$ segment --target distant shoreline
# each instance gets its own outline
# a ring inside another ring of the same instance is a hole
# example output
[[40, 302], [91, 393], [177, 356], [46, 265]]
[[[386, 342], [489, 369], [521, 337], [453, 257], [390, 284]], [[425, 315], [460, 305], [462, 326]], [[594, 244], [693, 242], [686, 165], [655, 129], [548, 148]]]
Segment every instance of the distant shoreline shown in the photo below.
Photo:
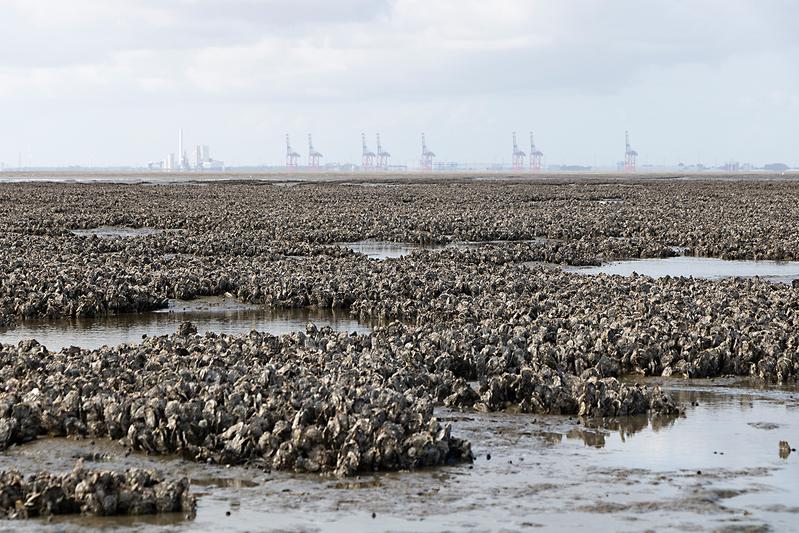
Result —
[[188, 172], [93, 170], [79, 170], [25, 171], [7, 170], [0, 172], [0, 183], [47, 182], [80, 183], [155, 183], [159, 184], [205, 182], [336, 182], [370, 183], [375, 182], [415, 183], [482, 180], [509, 182], [543, 182], [554, 183], [575, 181], [619, 181], [630, 182], [656, 180], [723, 181], [788, 181], [799, 179], [799, 170], [781, 172], [763, 171], [752, 171], [732, 173], [720, 171], [686, 172], [665, 172], [659, 171], [630, 173], [599, 171], [548, 171], [540, 173], [484, 170], [450, 172], [446, 171], [356, 172], [285, 170], [254, 171], [234, 170], [219, 172]]

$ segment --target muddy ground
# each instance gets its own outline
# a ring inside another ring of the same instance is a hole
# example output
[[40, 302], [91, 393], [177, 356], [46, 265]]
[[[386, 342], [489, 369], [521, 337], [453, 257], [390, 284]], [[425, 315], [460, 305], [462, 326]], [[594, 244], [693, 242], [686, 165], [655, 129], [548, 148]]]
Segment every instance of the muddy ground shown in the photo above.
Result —
[[54, 528], [75, 532], [89, 526], [125, 530], [144, 528], [162, 530], [231, 531], [347, 531], [356, 530], [417, 531], [467, 530], [510, 531], [542, 527], [563, 530], [591, 527], [617, 531], [764, 530], [790, 530], [799, 516], [799, 453], [780, 458], [778, 441], [799, 442], [799, 392], [795, 389], [764, 389], [729, 380], [699, 380], [695, 382], [670, 380], [666, 388], [688, 406], [685, 418], [659, 419], [646, 416], [586, 423], [570, 417], [467, 413], [439, 410], [440, 418], [454, 421], [462, 435], [474, 443], [476, 463], [422, 471], [364, 475], [347, 480], [261, 471], [253, 468], [207, 466], [168, 457], [147, 457], [108, 441], [45, 439], [9, 450], [0, 457], [0, 468], [70, 470], [78, 457], [102, 467], [153, 467], [171, 475], [188, 477], [199, 499], [197, 517], [189, 522], [181, 516], [164, 515], [151, 518], [57, 518], [51, 521], [0, 522], [0, 530], [35, 531]]
[[[59, 517], [0, 523], [0, 530], [158, 529], [163, 530], [519, 530], [529, 528], [631, 530], [787, 530], [799, 514], [798, 453], [799, 300], [793, 267], [799, 256], [799, 185], [791, 181], [631, 180], [605, 176], [493, 181], [464, 177], [361, 180], [348, 175], [337, 182], [256, 183], [243, 181], [177, 184], [147, 176], [125, 176], [122, 183], [0, 183], [0, 365], [6, 450], [0, 451], [0, 470], [68, 472], [78, 459], [102, 469], [156, 468], [170, 478], [188, 477], [199, 504], [196, 517]], [[344, 441], [321, 432], [335, 418], [339, 434], [352, 436], [370, 416], [360, 401], [373, 390], [375, 433]], [[631, 259], [659, 262], [652, 279], [625, 271], [601, 270]], [[131, 381], [111, 379], [102, 361], [112, 357]], [[172, 434], [176, 421], [201, 431], [196, 441]], [[700, 257], [698, 271], [669, 271], [668, 264], [689, 264]], [[95, 407], [110, 398], [123, 409], [111, 413]], [[394, 435], [390, 451], [383, 450], [378, 431]], [[418, 416], [417, 423], [402, 418], [402, 401]], [[260, 373], [248, 376], [237, 354]], [[47, 372], [67, 368], [75, 380]], [[135, 378], [153, 389], [131, 390]], [[283, 336], [248, 334], [250, 328]], [[36, 336], [47, 348], [22, 339]], [[386, 426], [384, 411], [397, 417]]]

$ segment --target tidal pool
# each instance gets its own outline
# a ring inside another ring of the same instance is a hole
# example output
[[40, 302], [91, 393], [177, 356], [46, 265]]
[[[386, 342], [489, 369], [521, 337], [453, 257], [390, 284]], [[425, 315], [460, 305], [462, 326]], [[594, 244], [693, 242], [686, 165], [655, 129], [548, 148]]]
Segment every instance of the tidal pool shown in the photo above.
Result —
[[439, 249], [444, 247], [440, 245], [425, 246], [406, 243], [402, 243], [378, 241], [365, 240], [363, 241], [345, 243], [341, 242], [333, 244], [348, 248], [354, 251], [365, 255], [370, 258], [381, 260], [388, 259], [396, 259], [408, 255], [414, 251], [424, 249]]
[[455, 241], [445, 244], [434, 244], [426, 245], [366, 240], [346, 243], [333, 243], [336, 245], [349, 248], [368, 257], [379, 260], [400, 258], [418, 250], [440, 250], [446, 248], [475, 249], [487, 245], [520, 244], [540, 244], [550, 240], [542, 237], [528, 240], [504, 241], [500, 240], [484, 241]]
[[453, 434], [471, 440], [476, 463], [410, 472], [368, 474], [346, 479], [199, 464], [172, 457], [155, 457], [135, 452], [126, 458], [124, 446], [104, 440], [41, 439], [0, 452], [0, 469], [69, 471], [81, 456], [99, 454], [103, 460], [86, 460], [88, 468], [157, 468], [168, 476], [187, 476], [192, 482], [192, 490], [199, 496], [197, 517], [189, 521], [180, 516], [103, 518], [59, 517], [52, 520], [0, 521], [0, 530], [36, 531], [47, 527], [69, 532], [94, 527], [131, 531], [143, 528], [159, 531], [349, 531], [514, 531], [538, 526], [558, 530], [667, 531], [734, 530], [792, 530], [799, 516], [799, 453], [780, 457], [779, 440], [799, 444], [799, 393], [794, 389], [760, 389], [730, 380], [659, 380], [686, 408], [685, 418], [634, 417], [583, 422], [568, 417], [499, 413], [463, 413], [439, 408], [436, 415], [453, 425]]
[[78, 236], [96, 236], [99, 238], [111, 239], [116, 238], [127, 238], [147, 236], [164, 232], [165, 230], [153, 228], [134, 228], [118, 226], [103, 226], [99, 227], [86, 229], [78, 229], [70, 230], [71, 233]]
[[608, 262], [600, 266], [578, 267], [564, 267], [564, 271], [590, 275], [604, 274], [628, 276], [634, 273], [654, 277], [689, 277], [709, 279], [719, 279], [733, 277], [760, 277], [770, 281], [788, 283], [795, 279], [799, 279], [799, 262], [728, 260], [698, 257], [672, 257]]
[[526, 244], [543, 244], [549, 242], [558, 242], [558, 239], [551, 239], [543, 237], [538, 237], [538, 238], [522, 240], [502, 240], [480, 241], [453, 241], [446, 246], [448, 247], [466, 249], [474, 249], [482, 247], [486, 245], [503, 245]]
[[139, 343], [143, 336], [156, 336], [172, 334], [182, 322], [190, 321], [196, 325], [200, 334], [209, 331], [231, 335], [245, 333], [254, 330], [267, 332], [276, 335], [305, 330], [307, 323], [312, 321], [317, 327], [330, 326], [334, 329], [349, 332], [367, 333], [372, 330], [370, 324], [362, 323], [342, 311], [310, 309], [290, 309], [278, 310], [243, 304], [225, 298], [205, 298], [192, 301], [172, 301], [169, 308], [156, 312], [137, 314], [126, 314], [94, 318], [20, 321], [14, 329], [0, 330], [0, 343], [16, 345], [20, 340], [33, 338], [50, 350], [56, 351], [64, 347], [77, 346], [82, 348], [93, 349], [104, 345], [115, 346], [122, 343]]

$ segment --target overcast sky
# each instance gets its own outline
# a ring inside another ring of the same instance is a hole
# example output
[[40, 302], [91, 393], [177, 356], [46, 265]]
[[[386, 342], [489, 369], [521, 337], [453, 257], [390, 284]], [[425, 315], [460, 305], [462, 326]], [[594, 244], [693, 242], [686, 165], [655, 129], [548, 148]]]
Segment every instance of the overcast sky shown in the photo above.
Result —
[[439, 161], [510, 163], [511, 131], [517, 131], [526, 150], [531, 129], [548, 162], [611, 166], [623, 156], [625, 128], [643, 163], [784, 162], [799, 166], [799, 2], [789, 0], [73, 0], [0, 0], [0, 161], [15, 167], [21, 152], [24, 165], [143, 165], [177, 151], [177, 129], [184, 128], [186, 145], [210, 144], [213, 156], [230, 164], [283, 164], [285, 132], [305, 159], [308, 131], [327, 161], [357, 161], [360, 157], [360, 133], [380, 134], [395, 163], [417, 162], [422, 130]]

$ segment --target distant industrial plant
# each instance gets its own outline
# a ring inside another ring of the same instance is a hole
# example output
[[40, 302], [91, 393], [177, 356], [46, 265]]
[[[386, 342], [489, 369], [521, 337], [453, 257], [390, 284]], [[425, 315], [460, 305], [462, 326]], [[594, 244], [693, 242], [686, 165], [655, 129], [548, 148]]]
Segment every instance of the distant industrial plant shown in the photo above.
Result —
[[184, 148], [183, 130], [179, 128], [178, 135], [178, 149], [177, 154], [171, 151], [164, 160], [149, 163], [148, 168], [152, 170], [179, 171], [186, 171], [190, 170], [199, 171], [205, 170], [218, 171], [224, 171], [225, 166], [223, 161], [215, 160], [210, 156], [210, 149], [208, 145], [199, 145], [195, 146], [194, 161], [190, 161], [187, 151]]
[[[332, 163], [322, 167], [321, 162], [323, 155], [314, 148], [311, 134], [308, 135], [308, 147], [307, 166], [300, 167], [301, 154], [292, 148], [288, 132], [285, 136], [285, 146], [286, 152], [285, 169], [332, 169], [349, 171], [358, 170], [368, 171], [379, 170], [407, 170], [406, 166], [393, 166], [389, 164], [391, 154], [385, 150], [381, 142], [380, 134], [376, 133], [376, 152], [369, 149], [366, 133], [361, 134], [362, 153], [360, 166], [349, 164], [342, 165]], [[533, 132], [529, 133], [530, 147], [529, 154], [520, 148], [517, 141], [517, 134], [513, 131], [512, 136], [511, 169], [520, 172], [527, 171], [536, 172], [544, 170], [544, 153], [536, 147]], [[435, 162], [436, 155], [427, 145], [425, 133], [421, 133], [421, 151], [417, 169], [424, 171], [443, 170], [452, 171], [461, 169], [457, 162]], [[630, 146], [629, 132], [625, 132], [625, 147], [624, 160], [619, 162], [617, 166], [618, 171], [632, 172], [636, 171], [638, 153]], [[549, 168], [549, 170], [590, 170], [591, 167], [558, 166]], [[491, 165], [487, 170], [502, 170], [504, 165]]]
[[[292, 146], [289, 134], [285, 133], [285, 162], [283, 167], [275, 166], [235, 167], [240, 168], [284, 168], [288, 170], [341, 171], [345, 172], [362, 171], [405, 171], [409, 170], [438, 171], [480, 170], [525, 172], [558, 171], [575, 172], [608, 170], [607, 167], [565, 164], [545, 164], [543, 152], [536, 147], [533, 131], [529, 133], [529, 152], [524, 151], [518, 142], [516, 131], [511, 133], [512, 144], [510, 154], [510, 166], [503, 162], [485, 163], [460, 163], [453, 161], [436, 161], [437, 154], [428, 147], [426, 134], [421, 132], [421, 147], [417, 164], [390, 164], [392, 155], [383, 146], [380, 133], [375, 133], [376, 151], [372, 150], [367, 141], [367, 135], [364, 131], [361, 135], [361, 164], [331, 162], [323, 163], [324, 155], [314, 147], [312, 134], [308, 133], [307, 156], [297, 152]], [[209, 145], [197, 144], [192, 153], [185, 149], [183, 130], [178, 129], [177, 151], [168, 153], [165, 159], [149, 163], [147, 167], [151, 170], [176, 171], [225, 171], [225, 162], [211, 158]], [[789, 166], [782, 163], [771, 163], [760, 167], [747, 163], [742, 164], [731, 160], [715, 166], [679, 163], [675, 166], [643, 164], [643, 171], [721, 171], [730, 172], [761, 171], [782, 172], [790, 170]], [[629, 173], [638, 171], [638, 152], [632, 148], [629, 131], [625, 131], [625, 148], [622, 159], [615, 164], [615, 171]], [[0, 164], [0, 171], [14, 169], [4, 164]], [[19, 169], [23, 169], [20, 156]]]
[[629, 172], [634, 172], [636, 168], [638, 153], [631, 148], [629, 137], [629, 132], [625, 131], [625, 142], [626, 144], [625, 157], [623, 162], [620, 166], [622, 171]]

